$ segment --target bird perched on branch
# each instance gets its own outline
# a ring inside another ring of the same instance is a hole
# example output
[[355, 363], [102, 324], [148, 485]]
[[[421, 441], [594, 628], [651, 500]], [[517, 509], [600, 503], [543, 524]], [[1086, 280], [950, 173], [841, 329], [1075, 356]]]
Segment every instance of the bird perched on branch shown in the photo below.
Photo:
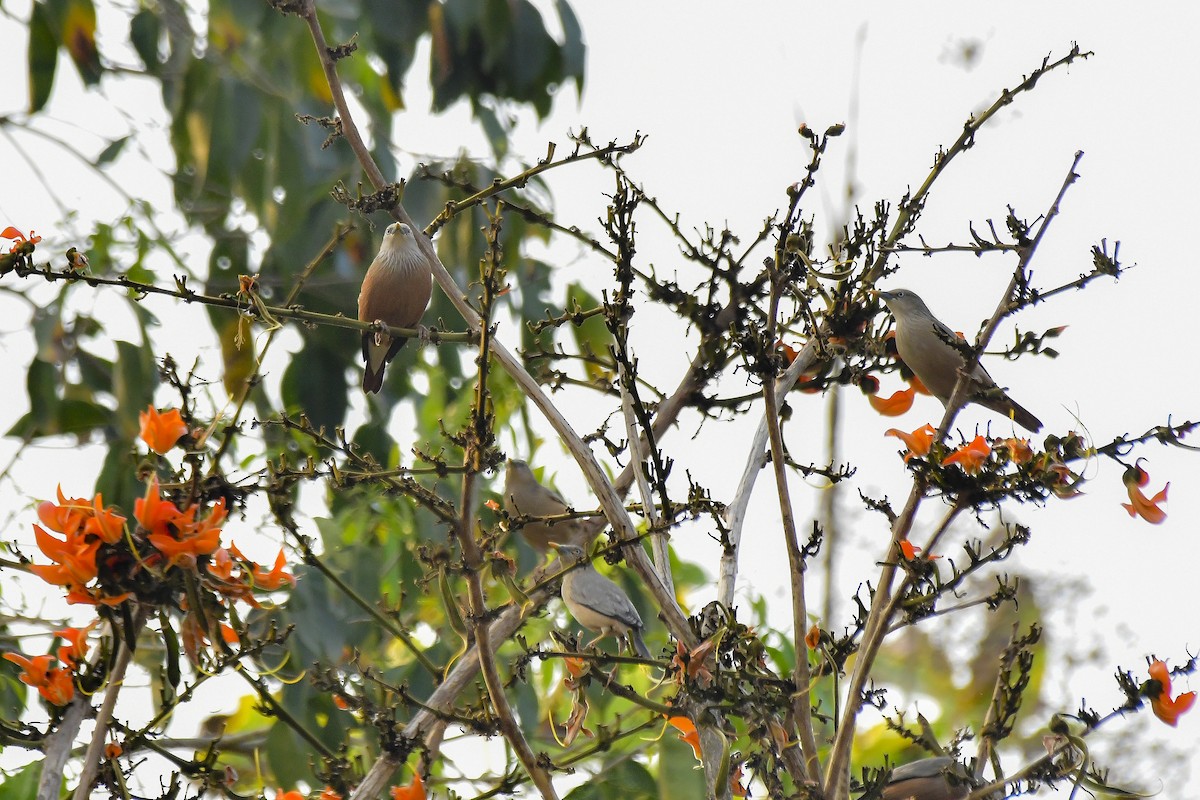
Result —
[[880, 796], [882, 800], [961, 800], [967, 797], [970, 791], [970, 787], [966, 780], [958, 778], [954, 770], [956, 761], [949, 757], [933, 757], [920, 760], [895, 768]]
[[[430, 300], [432, 285], [431, 266], [420, 249], [413, 232], [406, 223], [392, 223], [386, 229], [380, 250], [366, 272], [358, 300], [358, 317], [360, 321], [381, 323], [396, 327], [413, 328], [418, 324]], [[382, 386], [385, 368], [408, 340], [401, 337], [393, 337], [382, 331], [368, 331], [362, 335], [362, 352], [365, 363], [363, 391], [376, 394]]]
[[578, 563], [582, 566], [566, 571], [562, 580], [561, 595], [568, 609], [577, 622], [599, 635], [584, 647], [588, 649], [605, 636], [612, 635], [621, 640], [627, 639], [639, 656], [648, 659], [652, 657], [641, 636], [644, 625], [636, 608], [626, 593], [615, 583], [595, 570], [584, 550], [575, 544], [555, 545], [565, 568]]
[[[959, 371], [965, 367], [966, 359], [961, 351], [951, 343], [959, 338], [952, 330], [935, 318], [921, 298], [909, 289], [898, 289], [893, 291], [880, 291], [877, 296], [884, 301], [896, 320], [896, 344], [899, 356], [931, 393], [946, 405], [949, 401], [959, 377]], [[1018, 424], [1035, 434], [1042, 426], [1041, 421], [1007, 395], [981, 365], [977, 364], [972, 371], [967, 399], [1012, 419]]]
[[[539, 483], [528, 464], [523, 460], [507, 459], [506, 464], [505, 480], [503, 492], [503, 507], [510, 516], [548, 517], [568, 514], [571, 510], [566, 501], [556, 492]], [[530, 521], [524, 524], [519, 530], [531, 548], [541, 556], [545, 554], [551, 544], [584, 544], [582, 520], [574, 519], [555, 522]]]

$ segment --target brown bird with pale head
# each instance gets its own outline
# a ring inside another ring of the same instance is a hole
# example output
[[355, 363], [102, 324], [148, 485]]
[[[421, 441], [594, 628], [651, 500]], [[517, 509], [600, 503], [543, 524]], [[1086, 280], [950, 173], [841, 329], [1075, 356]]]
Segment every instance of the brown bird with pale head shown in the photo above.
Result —
[[[528, 464], [523, 460], [507, 459], [503, 494], [503, 506], [508, 516], [551, 517], [570, 513], [571, 507], [558, 493], [538, 482]], [[538, 555], [544, 555], [552, 544], [586, 544], [585, 537], [586, 532], [582, 520], [574, 519], [549, 522], [533, 520], [527, 522], [519, 529], [525, 540]]]
[[[432, 276], [429, 262], [420, 249], [414, 233], [406, 223], [393, 223], [387, 227], [379, 252], [367, 270], [358, 299], [358, 319], [367, 322], [379, 322], [394, 327], [415, 328], [431, 300]], [[393, 337], [385, 332], [368, 331], [362, 335], [362, 353], [365, 364], [363, 391], [376, 394], [381, 388], [386, 367], [408, 340], [402, 337]]]

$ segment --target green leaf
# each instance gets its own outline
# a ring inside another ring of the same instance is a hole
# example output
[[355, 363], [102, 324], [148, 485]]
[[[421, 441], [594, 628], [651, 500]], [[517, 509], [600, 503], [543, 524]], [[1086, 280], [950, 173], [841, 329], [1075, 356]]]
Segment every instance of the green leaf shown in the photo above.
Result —
[[138, 416], [153, 400], [154, 389], [159, 383], [152, 350], [126, 341], [117, 340], [116, 372], [114, 378], [114, 391], [117, 401], [117, 410], [114, 425], [122, 442], [132, 442], [139, 432], [140, 426]]
[[564, 34], [564, 41], [561, 46], [563, 77], [574, 79], [578, 93], [582, 94], [586, 59], [586, 48], [581, 27], [573, 10], [566, 0], [556, 0], [555, 7], [558, 13]]
[[[579, 350], [585, 356], [592, 356], [604, 360], [610, 360], [609, 349], [612, 344], [612, 336], [606, 325], [605, 318], [601, 313], [586, 318], [581, 324], [572, 324], [568, 326]], [[600, 301], [588, 292], [581, 284], [573, 283], [568, 287], [567, 298], [568, 302], [567, 310], [571, 311], [577, 308], [582, 311], [591, 311], [600, 305]], [[610, 370], [600, 364], [584, 362], [584, 370], [589, 381], [610, 382], [614, 377]]]
[[91, 0], [69, 0], [63, 20], [62, 33], [62, 44], [67, 51], [87, 86], [92, 86], [99, 83], [103, 70], [96, 43], [96, 12]]
[[[36, 797], [42, 769], [42, 760], [37, 760], [10, 776], [0, 784], [0, 800], [15, 800]], [[65, 785], [65, 779], [61, 782]]]
[[113, 161], [120, 153], [131, 138], [130, 136], [124, 136], [112, 141], [97, 157], [93, 164], [98, 167], [105, 165]]
[[157, 75], [160, 68], [159, 45], [161, 33], [161, 22], [156, 14], [148, 8], [144, 8], [131, 18], [130, 27], [130, 40], [135, 50], [145, 66], [147, 72], [153, 75]]
[[102, 494], [107, 504], [113, 505], [132, 511], [135, 502], [143, 493], [143, 486], [138, 482], [135, 471], [136, 459], [131, 444], [121, 443], [113, 443], [109, 449], [96, 482], [96, 491]]
[[[30, 410], [36, 430], [52, 430], [60, 402], [57, 393], [59, 374], [56, 366], [39, 358], [31, 363], [27, 373], [27, 390], [30, 401]], [[32, 432], [31, 435], [41, 435]]]
[[681, 740], [675, 727], [667, 726], [664, 734], [658, 743], [659, 755], [659, 769], [657, 777], [657, 796], [663, 800], [680, 800], [706, 796], [706, 790], [702, 768], [696, 760], [691, 746]]
[[40, 2], [35, 2], [32, 8], [29, 26], [28, 68], [29, 78], [30, 114], [42, 110], [49, 98], [56, 71], [58, 42], [53, 31], [49, 14], [45, 5]]
[[[624, 800], [631, 797], [657, 797], [659, 789], [653, 777], [645, 766], [635, 761], [626, 760], [607, 767], [603, 772], [603, 779], [592, 780], [576, 788], [566, 795], [565, 800]], [[704, 793], [702, 788], [699, 793], [690, 797], [703, 797]], [[687, 758], [693, 761], [689, 747]]]
[[344, 422], [347, 409], [347, 403], [345, 369], [358, 351], [349, 346], [350, 342], [358, 342], [347, 337], [347, 350], [343, 352], [332, 351], [316, 341], [310, 340], [301, 351], [295, 354], [285, 371], [281, 389], [286, 408], [290, 411], [302, 411], [317, 428], [324, 427], [329, 434]]

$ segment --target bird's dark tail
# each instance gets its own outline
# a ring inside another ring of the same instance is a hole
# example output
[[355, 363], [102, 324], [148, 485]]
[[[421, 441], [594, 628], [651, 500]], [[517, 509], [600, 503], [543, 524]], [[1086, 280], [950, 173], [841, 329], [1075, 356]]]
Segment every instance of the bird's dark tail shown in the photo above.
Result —
[[652, 655], [648, 649], [642, 638], [640, 629], [636, 628], [631, 628], [629, 632], [629, 638], [634, 649], [641, 658], [648, 659], [652, 659]]
[[1029, 411], [1005, 395], [1000, 398], [983, 398], [979, 400], [980, 404], [1015, 421], [1019, 425], [1032, 433], [1036, 433], [1042, 428], [1042, 422]]

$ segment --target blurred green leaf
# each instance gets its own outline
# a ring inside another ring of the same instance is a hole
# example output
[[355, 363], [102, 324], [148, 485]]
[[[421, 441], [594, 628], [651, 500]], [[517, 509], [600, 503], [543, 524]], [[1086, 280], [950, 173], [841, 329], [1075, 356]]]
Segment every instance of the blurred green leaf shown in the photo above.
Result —
[[324, 428], [328, 434], [332, 435], [334, 428], [343, 424], [347, 410], [346, 380], [345, 375], [347, 365], [354, 356], [350, 353], [331, 351], [321, 343], [310, 339], [300, 351], [294, 354], [283, 375], [282, 392], [287, 410], [304, 412], [315, 426]]
[[116, 372], [114, 378], [114, 391], [117, 401], [117, 409], [114, 422], [121, 440], [130, 444], [136, 437], [140, 429], [139, 415], [153, 400], [154, 391], [159, 381], [152, 351], [148, 348], [125, 341], [117, 340]]
[[85, 86], [93, 86], [99, 83], [103, 70], [96, 42], [96, 12], [91, 0], [67, 0], [61, 32], [61, 41], [79, 72]]
[[[629, 798], [646, 798], [658, 796], [659, 787], [650, 772], [640, 763], [630, 760], [622, 760], [605, 768], [602, 775], [574, 789], [565, 796], [565, 800], [625, 800]], [[690, 750], [687, 758], [691, 759]], [[702, 793], [693, 797], [704, 796]]]
[[[39, 760], [31, 763], [5, 778], [0, 784], [0, 800], [26, 800], [37, 796], [38, 790], [38, 785], [41, 775], [43, 762]], [[62, 782], [65, 789], [66, 783], [65, 778]]]
[[56, 71], [58, 43], [45, 4], [41, 2], [33, 2], [29, 25], [28, 70], [30, 104], [29, 109], [31, 114], [42, 110], [49, 98]]
[[130, 41], [135, 50], [149, 74], [157, 75], [160, 69], [159, 48], [162, 26], [157, 14], [149, 8], [143, 8], [133, 16], [130, 22]]

